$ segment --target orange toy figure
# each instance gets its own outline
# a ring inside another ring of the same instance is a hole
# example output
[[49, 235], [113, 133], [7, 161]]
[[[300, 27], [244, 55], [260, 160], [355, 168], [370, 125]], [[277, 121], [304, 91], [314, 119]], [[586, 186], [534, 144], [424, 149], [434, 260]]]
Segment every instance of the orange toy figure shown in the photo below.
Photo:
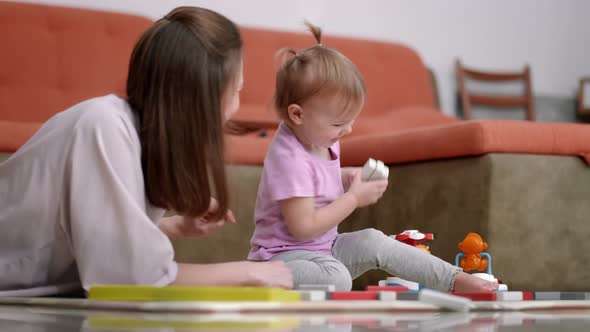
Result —
[[476, 233], [468, 233], [464, 240], [458, 244], [459, 249], [463, 252], [465, 257], [460, 260], [460, 265], [463, 270], [467, 272], [475, 270], [476, 271], [482, 271], [486, 269], [488, 264], [488, 259], [481, 259], [480, 253], [485, 250], [488, 246], [486, 242], [484, 242], [480, 235]]

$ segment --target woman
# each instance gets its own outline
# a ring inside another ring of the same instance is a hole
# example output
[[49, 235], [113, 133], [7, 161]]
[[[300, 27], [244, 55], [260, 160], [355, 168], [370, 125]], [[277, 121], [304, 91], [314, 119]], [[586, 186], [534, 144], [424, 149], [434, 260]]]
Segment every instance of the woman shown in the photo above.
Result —
[[[95, 284], [202, 285], [235, 285], [292, 287], [292, 276], [281, 262], [235, 262], [215, 264], [181, 264], [175, 262], [170, 238], [205, 236], [227, 222], [236, 222], [228, 208], [228, 192], [223, 157], [223, 124], [238, 108], [242, 77], [242, 41], [236, 25], [220, 14], [201, 8], [179, 6], [146, 31], [135, 46], [130, 61], [127, 85], [127, 99], [112, 95], [90, 99], [54, 116], [20, 149], [0, 166], [0, 288], [6, 294], [46, 295], [66, 292], [81, 286], [86, 289]], [[165, 210], [175, 210], [180, 216], [162, 218]]]

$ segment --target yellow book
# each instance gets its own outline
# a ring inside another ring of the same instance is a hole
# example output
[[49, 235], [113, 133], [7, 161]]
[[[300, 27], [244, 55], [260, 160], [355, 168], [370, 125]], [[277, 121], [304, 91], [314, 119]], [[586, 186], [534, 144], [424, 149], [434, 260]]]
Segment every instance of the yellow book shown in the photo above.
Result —
[[97, 285], [90, 288], [88, 296], [89, 300], [110, 301], [201, 301], [244, 302], [295, 302], [300, 301], [300, 293], [295, 291], [290, 291], [279, 288], [247, 287], [200, 287], [178, 286], [166, 286], [162, 287], [139, 285]]
[[261, 319], [257, 321], [245, 320], [208, 321], [168, 319], [163, 319], [157, 320], [140, 318], [94, 317], [90, 316], [88, 320], [88, 326], [93, 329], [110, 330], [161, 329], [174, 329], [179, 330], [188, 329], [193, 330], [198, 329], [235, 331], [240, 330], [259, 331], [266, 330], [266, 331], [291, 329], [300, 326], [300, 319], [288, 318], [265, 320]]

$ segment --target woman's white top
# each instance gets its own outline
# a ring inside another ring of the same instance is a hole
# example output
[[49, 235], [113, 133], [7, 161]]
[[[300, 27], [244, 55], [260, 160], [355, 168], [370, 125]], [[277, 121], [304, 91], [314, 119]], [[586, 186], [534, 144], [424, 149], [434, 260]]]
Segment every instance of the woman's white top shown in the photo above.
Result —
[[158, 226], [159, 219], [163, 216], [164, 210], [152, 206], [146, 198], [141, 163], [141, 148], [137, 130], [137, 120], [125, 100], [114, 95], [109, 95], [88, 100], [54, 116], [23, 146], [7, 160], [0, 164], [0, 296], [26, 295], [31, 296], [58, 293], [82, 286], [86, 289], [95, 284], [136, 284], [167, 285], [176, 279], [177, 267], [171, 242]]

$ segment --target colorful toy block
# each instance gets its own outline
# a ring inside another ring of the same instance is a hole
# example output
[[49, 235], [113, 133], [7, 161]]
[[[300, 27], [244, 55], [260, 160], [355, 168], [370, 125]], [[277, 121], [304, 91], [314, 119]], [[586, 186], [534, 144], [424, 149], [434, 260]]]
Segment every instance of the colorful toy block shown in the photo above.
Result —
[[335, 290], [335, 285], [331, 284], [301, 284], [295, 289], [300, 290], [315, 290], [329, 292], [334, 292]]
[[317, 290], [309, 290], [305, 291], [300, 291], [302, 301], [325, 301], [327, 298], [327, 293], [323, 291]]
[[534, 299], [536, 300], [549, 301], [560, 300], [560, 292], [534, 292]]
[[582, 292], [561, 292], [560, 295], [560, 300], [586, 300], [590, 299], [590, 293]]
[[447, 309], [464, 312], [469, 311], [472, 306], [472, 301], [467, 298], [455, 296], [449, 294], [427, 289], [420, 291], [418, 298], [419, 301], [431, 304]]
[[384, 284], [383, 285], [380, 281], [379, 286], [399, 286], [406, 287], [408, 290], [413, 291], [417, 291], [421, 288], [420, 284], [416, 282], [410, 281], [396, 277], [387, 277]]
[[417, 301], [419, 298], [419, 292], [415, 291], [411, 291], [407, 292], [397, 293], [397, 298], [398, 300], [407, 301]]
[[404, 286], [399, 285], [397, 286], [367, 286], [366, 290], [369, 291], [380, 291], [399, 292], [406, 292], [409, 290], [408, 288]]
[[500, 291], [496, 293], [496, 297], [497, 301], [526, 301], [533, 300], [534, 296], [532, 292], [510, 291]]
[[452, 292], [451, 294], [455, 296], [457, 296], [467, 298], [473, 301], [496, 301], [497, 299], [497, 292], [469, 292], [471, 293], [463, 292]]
[[397, 296], [398, 292], [392, 291], [378, 291], [378, 299], [381, 301], [394, 301], [398, 299]]
[[251, 301], [278, 302], [293, 302], [300, 301], [301, 297], [301, 293], [294, 291], [289, 291], [278, 288], [248, 287], [203, 287], [169, 286], [159, 287], [155, 286], [133, 285], [97, 285], [90, 288], [88, 296], [89, 300], [108, 301], [210, 301], [235, 302]]
[[330, 300], [378, 300], [378, 292], [370, 291], [351, 291], [347, 292], [341, 291], [336, 292], [330, 292], [328, 296]]

